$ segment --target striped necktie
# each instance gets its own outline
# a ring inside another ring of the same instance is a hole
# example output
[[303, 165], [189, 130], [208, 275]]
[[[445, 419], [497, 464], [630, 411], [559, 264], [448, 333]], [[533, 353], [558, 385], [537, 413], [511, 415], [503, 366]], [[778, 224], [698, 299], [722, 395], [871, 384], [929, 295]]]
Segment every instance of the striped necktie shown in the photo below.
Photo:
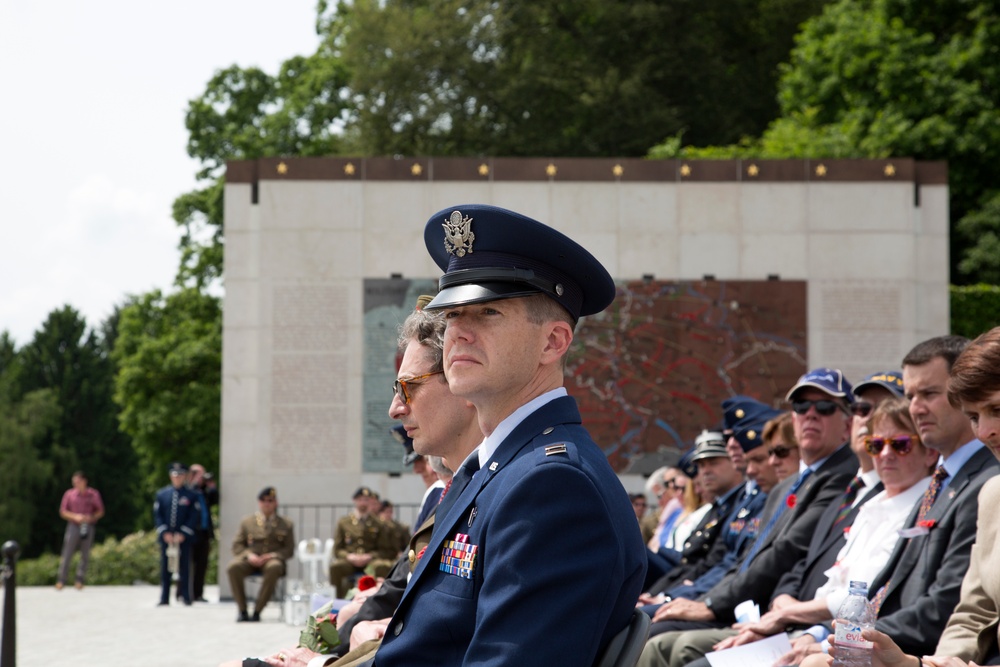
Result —
[[[942, 464], [936, 470], [928, 487], [922, 496], [916, 519], [916, 526], [922, 522], [933, 505], [942, 486], [943, 482], [949, 475]], [[872, 605], [875, 615], [877, 616], [885, 599], [889, 585], [891, 584], [891, 577], [876, 593], [872, 600]]]
[[749, 567], [750, 563], [763, 546], [766, 539], [775, 526], [778, 521], [790, 504], [795, 504], [792, 500], [797, 491], [812, 472], [811, 468], [806, 468], [790, 488], [783, 501], [775, 511], [771, 518], [765, 526], [757, 536], [752, 546], [740, 565], [739, 572], [745, 572]]
[[842, 522], [847, 518], [853, 508], [854, 501], [857, 497], [859, 491], [865, 486], [862, 478], [860, 475], [851, 480], [845, 491], [843, 499], [831, 528], [831, 532], [841, 527]]

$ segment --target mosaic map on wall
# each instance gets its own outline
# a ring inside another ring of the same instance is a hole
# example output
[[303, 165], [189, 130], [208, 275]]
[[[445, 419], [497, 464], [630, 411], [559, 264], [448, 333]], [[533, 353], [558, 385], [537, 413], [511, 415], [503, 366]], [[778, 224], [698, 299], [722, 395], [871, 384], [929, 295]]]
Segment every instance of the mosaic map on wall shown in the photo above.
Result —
[[[733, 394], [746, 394], [780, 407], [786, 392], [806, 369], [806, 283], [798, 281], [653, 281], [619, 282], [616, 300], [605, 312], [581, 320], [567, 364], [567, 389], [579, 402], [584, 423], [619, 473], [647, 473], [666, 457], [688, 449], [699, 432], [720, 423], [720, 403]], [[397, 364], [395, 345], [396, 329], [410, 311], [419, 294], [435, 292], [436, 280], [366, 279], [365, 287], [364, 471], [369, 472], [402, 472], [402, 447], [388, 434], [393, 422], [386, 415]]]

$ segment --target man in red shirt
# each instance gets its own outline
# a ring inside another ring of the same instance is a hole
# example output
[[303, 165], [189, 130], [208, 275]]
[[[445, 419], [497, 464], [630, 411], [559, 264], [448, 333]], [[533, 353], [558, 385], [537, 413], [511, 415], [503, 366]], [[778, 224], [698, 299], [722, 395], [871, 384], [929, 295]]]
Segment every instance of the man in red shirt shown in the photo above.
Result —
[[61, 591], [66, 581], [71, 560], [75, 551], [79, 548], [81, 555], [75, 578], [75, 588], [82, 589], [89, 560], [90, 550], [94, 542], [94, 524], [104, 516], [104, 507], [100, 493], [95, 489], [89, 487], [87, 476], [80, 470], [72, 475], [72, 488], [64, 493], [60, 507], [60, 516], [67, 521], [56, 588]]

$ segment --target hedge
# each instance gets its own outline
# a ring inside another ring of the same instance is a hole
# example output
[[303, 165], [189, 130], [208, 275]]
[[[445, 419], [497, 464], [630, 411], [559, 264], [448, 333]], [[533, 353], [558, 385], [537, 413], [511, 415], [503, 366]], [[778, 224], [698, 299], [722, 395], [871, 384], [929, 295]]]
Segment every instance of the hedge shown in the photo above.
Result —
[[966, 336], [972, 339], [994, 327], [1000, 325], [1000, 286], [994, 285], [979, 284], [970, 286], [950, 286], [951, 334]]

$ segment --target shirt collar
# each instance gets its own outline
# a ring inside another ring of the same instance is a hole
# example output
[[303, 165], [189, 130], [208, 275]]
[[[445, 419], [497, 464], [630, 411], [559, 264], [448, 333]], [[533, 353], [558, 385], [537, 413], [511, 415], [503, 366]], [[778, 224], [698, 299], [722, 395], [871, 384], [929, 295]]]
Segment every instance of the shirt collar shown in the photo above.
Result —
[[544, 405], [554, 400], [569, 395], [564, 387], [559, 387], [539, 395], [520, 407], [498, 424], [491, 434], [483, 440], [478, 449], [480, 467], [484, 467], [492, 457], [503, 440], [526, 418]]

